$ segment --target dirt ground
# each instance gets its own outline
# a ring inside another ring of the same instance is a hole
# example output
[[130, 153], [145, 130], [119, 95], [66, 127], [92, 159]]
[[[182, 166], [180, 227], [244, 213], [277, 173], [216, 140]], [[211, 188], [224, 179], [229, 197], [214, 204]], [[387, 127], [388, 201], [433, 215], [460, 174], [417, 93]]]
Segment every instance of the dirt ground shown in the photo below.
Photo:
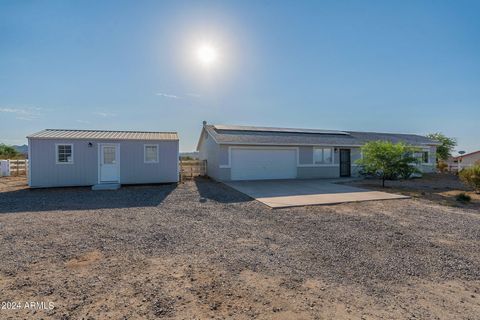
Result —
[[0, 177], [0, 192], [8, 192], [20, 190], [24, 189], [28, 189], [27, 181], [27, 177], [25, 176], [12, 176], [8, 177]]
[[480, 319], [480, 212], [475, 206], [447, 206], [428, 199], [418, 198], [272, 210], [224, 185], [204, 178], [178, 185], [132, 186], [115, 191], [92, 191], [86, 188], [37, 189], [11, 189], [0, 192], [0, 301], [24, 303], [34, 301], [54, 304], [54, 309], [38, 310], [32, 308], [0, 309], [0, 319], [155, 319], [159, 318], [190, 319]]
[[[450, 206], [474, 209], [480, 209], [480, 195], [464, 185], [459, 179], [457, 175], [451, 174], [425, 174], [422, 178], [407, 180], [386, 181], [386, 188], [381, 188], [381, 181], [377, 179], [367, 179], [349, 183], [350, 184], [356, 186], [383, 191], [402, 194], [417, 198], [428, 199], [439, 204]], [[456, 200], [456, 196], [461, 193], [465, 193], [471, 197], [471, 202], [464, 202]]]

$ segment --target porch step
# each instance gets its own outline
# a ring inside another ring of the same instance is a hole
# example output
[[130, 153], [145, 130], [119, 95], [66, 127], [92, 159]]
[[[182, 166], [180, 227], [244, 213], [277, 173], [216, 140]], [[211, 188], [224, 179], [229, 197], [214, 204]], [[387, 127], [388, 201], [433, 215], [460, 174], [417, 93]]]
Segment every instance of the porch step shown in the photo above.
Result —
[[100, 184], [94, 185], [92, 187], [92, 190], [116, 190], [120, 188], [122, 186], [118, 183], [104, 183]]

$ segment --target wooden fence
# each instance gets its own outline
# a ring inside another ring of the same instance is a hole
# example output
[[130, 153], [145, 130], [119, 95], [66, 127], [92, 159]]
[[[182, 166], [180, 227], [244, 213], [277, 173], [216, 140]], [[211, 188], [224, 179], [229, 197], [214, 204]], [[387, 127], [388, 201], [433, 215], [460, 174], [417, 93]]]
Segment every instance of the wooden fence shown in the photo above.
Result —
[[180, 160], [180, 181], [188, 180], [189, 179], [193, 179], [196, 177], [201, 176], [205, 176], [207, 173], [206, 161], [204, 160]]
[[5, 160], [0, 160], [0, 176], [18, 176], [27, 175], [28, 173], [28, 160], [24, 159], [9, 159]]

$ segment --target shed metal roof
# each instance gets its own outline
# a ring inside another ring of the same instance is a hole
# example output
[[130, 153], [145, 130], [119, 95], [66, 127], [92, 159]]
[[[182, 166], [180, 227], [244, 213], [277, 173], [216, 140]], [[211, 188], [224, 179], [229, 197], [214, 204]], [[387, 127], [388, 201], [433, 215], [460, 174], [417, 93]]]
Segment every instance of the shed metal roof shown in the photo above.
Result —
[[178, 136], [176, 132], [155, 132], [133, 131], [119, 131], [97, 130], [80, 130], [58, 129], [46, 129], [28, 136], [26, 138], [43, 139], [81, 139], [104, 140], [178, 140]]
[[265, 145], [320, 145], [343, 146], [360, 146], [369, 141], [382, 140], [390, 141], [394, 143], [403, 142], [416, 146], [439, 145], [438, 141], [433, 140], [423, 136], [414, 134], [381, 133], [375, 132], [367, 132], [345, 131], [302, 129], [275, 128], [236, 126], [214, 125], [205, 125], [205, 129], [214, 139], [218, 144], [249, 144], [254, 145], [258, 144]]

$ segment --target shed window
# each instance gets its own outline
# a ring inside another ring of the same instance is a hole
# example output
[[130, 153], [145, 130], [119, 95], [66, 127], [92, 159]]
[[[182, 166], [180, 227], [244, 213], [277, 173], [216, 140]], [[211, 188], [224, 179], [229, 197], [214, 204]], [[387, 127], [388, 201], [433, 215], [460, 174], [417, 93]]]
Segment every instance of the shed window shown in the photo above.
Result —
[[314, 163], [317, 164], [329, 164], [333, 163], [332, 150], [332, 148], [314, 148]]
[[159, 162], [158, 145], [145, 145], [144, 148], [144, 162], [147, 163], [157, 163]]
[[73, 163], [73, 145], [71, 144], [57, 144], [56, 147], [56, 162], [59, 164], [68, 164]]

